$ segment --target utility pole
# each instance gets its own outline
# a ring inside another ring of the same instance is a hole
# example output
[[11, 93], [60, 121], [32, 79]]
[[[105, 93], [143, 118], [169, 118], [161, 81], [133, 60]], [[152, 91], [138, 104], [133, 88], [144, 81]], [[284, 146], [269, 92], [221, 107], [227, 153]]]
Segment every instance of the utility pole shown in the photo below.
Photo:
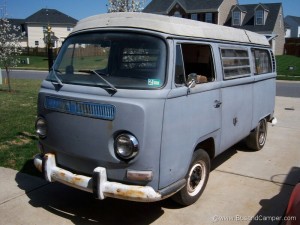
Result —
[[7, 11], [7, 1], [5, 0], [3, 4], [4, 5], [0, 5], [0, 14], [1, 18], [6, 18], [8, 16]]
[[[7, 5], [6, 0], [5, 0], [3, 5], [0, 5], [0, 19], [3, 19], [7, 17]], [[3, 83], [2, 78], [3, 80], [2, 75], [2, 71], [0, 67], [0, 85], [4, 84]]]
[[54, 35], [54, 31], [53, 33], [49, 24], [46, 31], [45, 29], [44, 36], [44, 41], [46, 45], [47, 49], [48, 59], [48, 65], [49, 73], [53, 65], [53, 44], [54, 40], [53, 39]]

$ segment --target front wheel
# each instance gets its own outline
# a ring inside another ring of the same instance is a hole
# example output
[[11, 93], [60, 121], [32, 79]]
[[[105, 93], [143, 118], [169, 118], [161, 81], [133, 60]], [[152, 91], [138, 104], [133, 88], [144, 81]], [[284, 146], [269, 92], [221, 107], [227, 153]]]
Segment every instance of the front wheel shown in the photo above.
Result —
[[210, 169], [210, 159], [208, 155], [205, 151], [200, 149], [193, 154], [193, 158], [186, 177], [186, 185], [178, 192], [172, 197], [174, 201], [175, 201], [180, 204], [186, 206], [190, 205], [194, 203], [198, 200], [206, 186], [208, 180]]
[[266, 119], [261, 119], [263, 120], [260, 120], [257, 126], [253, 132], [249, 134], [249, 135], [246, 139], [246, 143], [249, 148], [257, 151], [262, 149], [265, 144], [267, 136], [267, 123]]

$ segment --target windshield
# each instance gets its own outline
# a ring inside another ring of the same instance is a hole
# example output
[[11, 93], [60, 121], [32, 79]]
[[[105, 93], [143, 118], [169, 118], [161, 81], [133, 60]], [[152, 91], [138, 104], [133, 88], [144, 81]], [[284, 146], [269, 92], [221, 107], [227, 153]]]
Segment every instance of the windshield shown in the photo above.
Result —
[[64, 44], [50, 74], [47, 78], [49, 81], [80, 85], [120, 88], [146, 89], [159, 88], [163, 86], [165, 81], [166, 59], [166, 46], [163, 40], [156, 37], [134, 33], [84, 33], [68, 38]]

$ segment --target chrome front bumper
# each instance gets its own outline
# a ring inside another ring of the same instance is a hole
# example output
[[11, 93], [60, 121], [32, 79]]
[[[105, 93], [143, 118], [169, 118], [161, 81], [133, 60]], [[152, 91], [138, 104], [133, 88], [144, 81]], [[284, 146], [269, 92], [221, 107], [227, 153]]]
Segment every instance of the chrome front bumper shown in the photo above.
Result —
[[42, 155], [36, 155], [34, 158], [34, 164], [37, 169], [44, 174], [45, 179], [50, 182], [57, 181], [73, 187], [79, 189], [89, 192], [93, 193], [96, 198], [102, 200], [106, 197], [110, 197], [129, 200], [134, 201], [145, 202], [149, 202], [158, 201], [162, 199], [162, 195], [154, 190], [151, 186], [147, 186], [125, 185], [120, 183], [112, 182], [107, 181], [106, 169], [102, 167], [98, 167], [94, 169], [92, 177], [85, 176], [72, 173], [64, 169], [57, 167], [56, 165], [55, 154], [49, 154]]

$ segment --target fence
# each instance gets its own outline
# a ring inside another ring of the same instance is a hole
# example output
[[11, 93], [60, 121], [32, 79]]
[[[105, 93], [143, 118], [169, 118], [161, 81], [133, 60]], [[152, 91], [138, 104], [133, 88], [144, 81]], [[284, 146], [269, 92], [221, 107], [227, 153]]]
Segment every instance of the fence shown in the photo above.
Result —
[[[23, 55], [30, 56], [38, 56], [47, 57], [48, 55], [47, 48], [29, 47], [25, 47], [24, 49], [23, 47], [22, 53]], [[53, 51], [53, 56], [56, 57], [58, 53], [59, 49], [60, 48], [54, 48]]]
[[286, 38], [285, 49], [285, 54], [288, 55], [293, 55], [299, 57], [300, 57], [300, 38]]

